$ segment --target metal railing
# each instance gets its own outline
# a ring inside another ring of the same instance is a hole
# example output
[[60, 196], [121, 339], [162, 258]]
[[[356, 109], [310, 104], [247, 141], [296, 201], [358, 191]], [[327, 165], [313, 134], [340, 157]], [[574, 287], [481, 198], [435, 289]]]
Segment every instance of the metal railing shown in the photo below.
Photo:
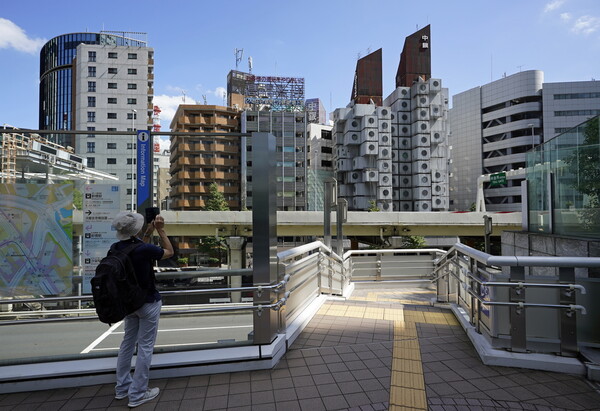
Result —
[[437, 287], [437, 301], [454, 303], [464, 310], [465, 316], [478, 332], [485, 335], [495, 348], [506, 348], [516, 352], [559, 352], [567, 357], [578, 353], [578, 334], [585, 335], [578, 323], [582, 321], [581, 316], [589, 313], [585, 306], [576, 302], [586, 294], [586, 287], [579, 283], [586, 277], [585, 273], [575, 276], [575, 269], [600, 267], [600, 258], [521, 256], [493, 256], [461, 244], [457, 244], [437, 261], [433, 280]]

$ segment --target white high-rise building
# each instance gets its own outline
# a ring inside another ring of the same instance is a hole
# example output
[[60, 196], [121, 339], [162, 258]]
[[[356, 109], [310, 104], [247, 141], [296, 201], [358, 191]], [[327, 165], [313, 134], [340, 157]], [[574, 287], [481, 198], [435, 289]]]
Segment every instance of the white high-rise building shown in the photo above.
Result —
[[[74, 125], [76, 130], [88, 130], [89, 134], [77, 136], [75, 143], [76, 152], [87, 158], [88, 167], [94, 167], [119, 177], [119, 184], [122, 188], [121, 201], [121, 209], [131, 210], [133, 189], [135, 194], [136, 172], [136, 137], [129, 135], [119, 135], [117, 131], [134, 131], [140, 129], [150, 129], [152, 125], [153, 73], [153, 49], [145, 47], [87, 44], [80, 44], [77, 48], [77, 55], [73, 65]], [[93, 134], [98, 130], [115, 132], [114, 136]]]
[[530, 70], [517, 73], [455, 95], [449, 116], [451, 155], [450, 210], [469, 210], [477, 200], [477, 180], [481, 175], [517, 171], [506, 174], [507, 182], [498, 187], [484, 182], [483, 193], [486, 209], [490, 211], [522, 211], [521, 183], [524, 179], [528, 151], [538, 145], [600, 113], [600, 81], [544, 83], [544, 72], [537, 70]]

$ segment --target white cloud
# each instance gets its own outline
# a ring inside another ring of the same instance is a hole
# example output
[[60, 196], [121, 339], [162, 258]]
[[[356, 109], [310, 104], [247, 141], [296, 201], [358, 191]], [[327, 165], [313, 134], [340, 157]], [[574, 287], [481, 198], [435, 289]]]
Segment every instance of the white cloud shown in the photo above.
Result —
[[565, 21], [566, 22], [570, 21], [572, 18], [572, 17], [571, 13], [565, 12], [566, 13], [561, 13], [560, 16], [561, 20]]
[[39, 38], [29, 38], [23, 29], [18, 26], [11, 21], [0, 17], [0, 49], [5, 48], [12, 48], [19, 51], [31, 54], [37, 53], [47, 40]]
[[226, 89], [223, 87], [217, 87], [213, 92], [216, 97], [221, 100], [225, 97], [226, 99], [227, 92], [226, 94]]
[[177, 96], [169, 96], [164, 94], [162, 95], [155, 95], [153, 100], [153, 104], [157, 106], [161, 109], [160, 118], [160, 123], [163, 130], [170, 130], [170, 124], [174, 116], [179, 105], [183, 104], [197, 104], [196, 101], [188, 96], [185, 97], [185, 103], [183, 101], [183, 95]]
[[578, 18], [571, 29], [574, 33], [588, 35], [600, 29], [600, 18], [587, 15], [585, 15]]
[[550, 12], [555, 10], [559, 8], [564, 4], [565, 0], [553, 0], [545, 5], [544, 12]]

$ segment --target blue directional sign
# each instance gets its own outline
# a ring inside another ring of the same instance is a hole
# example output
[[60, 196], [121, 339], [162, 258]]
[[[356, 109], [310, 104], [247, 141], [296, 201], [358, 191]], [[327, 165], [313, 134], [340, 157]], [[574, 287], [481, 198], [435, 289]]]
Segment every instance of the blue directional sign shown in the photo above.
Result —
[[152, 207], [153, 199], [153, 175], [152, 142], [150, 130], [138, 130], [137, 133], [137, 209], [139, 213], [144, 213], [145, 208]]

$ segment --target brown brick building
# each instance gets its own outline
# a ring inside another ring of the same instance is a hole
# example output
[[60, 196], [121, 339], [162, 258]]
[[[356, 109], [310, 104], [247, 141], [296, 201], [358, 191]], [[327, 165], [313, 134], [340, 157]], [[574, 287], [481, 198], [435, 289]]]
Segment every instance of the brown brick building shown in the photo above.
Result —
[[188, 136], [175, 134], [171, 136], [171, 162], [170, 171], [171, 175], [170, 210], [203, 210], [208, 197], [210, 184], [216, 183], [226, 199], [231, 210], [240, 210], [240, 178], [241, 174], [240, 147], [240, 137], [227, 135], [233, 132], [239, 132], [239, 111], [226, 107], [211, 105], [180, 105], [173, 119], [170, 127], [173, 132], [196, 132], [223, 133], [215, 136]]

